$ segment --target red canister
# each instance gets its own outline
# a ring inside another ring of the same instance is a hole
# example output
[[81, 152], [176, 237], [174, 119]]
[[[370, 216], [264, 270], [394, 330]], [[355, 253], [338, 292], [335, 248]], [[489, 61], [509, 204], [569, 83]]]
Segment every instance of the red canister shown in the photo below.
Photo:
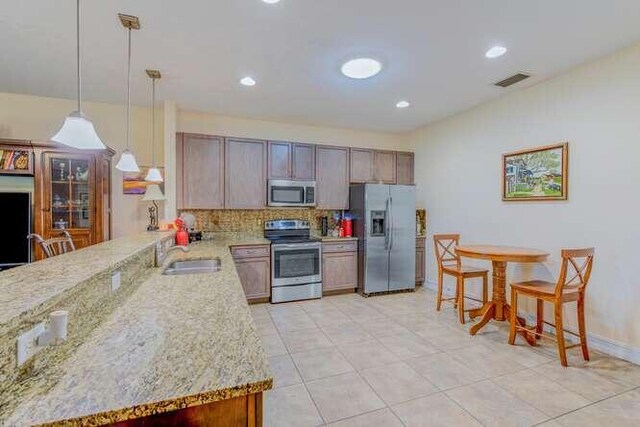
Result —
[[352, 219], [342, 219], [341, 224], [341, 225], [344, 230], [344, 237], [352, 237], [353, 235], [353, 223]]

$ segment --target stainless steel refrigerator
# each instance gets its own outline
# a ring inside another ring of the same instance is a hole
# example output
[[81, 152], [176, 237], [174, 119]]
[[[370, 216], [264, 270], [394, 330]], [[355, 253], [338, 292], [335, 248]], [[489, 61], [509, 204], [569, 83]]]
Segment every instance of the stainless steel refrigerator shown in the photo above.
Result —
[[359, 239], [359, 264], [358, 291], [365, 295], [383, 292], [415, 289], [416, 201], [415, 186], [375, 184], [355, 184], [350, 186], [350, 212], [353, 217], [355, 234]]

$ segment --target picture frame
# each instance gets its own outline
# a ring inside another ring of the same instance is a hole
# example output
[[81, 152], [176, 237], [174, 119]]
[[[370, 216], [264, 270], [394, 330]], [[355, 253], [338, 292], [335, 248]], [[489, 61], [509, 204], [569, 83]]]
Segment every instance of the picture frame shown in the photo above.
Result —
[[561, 143], [507, 153], [502, 155], [502, 200], [507, 202], [516, 201], [563, 201], [568, 199], [568, 142]]
[[[127, 172], [123, 173], [123, 194], [128, 195], [145, 195], [147, 185], [152, 184], [152, 182], [148, 182], [144, 180], [151, 166], [140, 166], [140, 172]], [[164, 194], [164, 182], [157, 183]], [[162, 175], [164, 176], [164, 167], [158, 167]]]

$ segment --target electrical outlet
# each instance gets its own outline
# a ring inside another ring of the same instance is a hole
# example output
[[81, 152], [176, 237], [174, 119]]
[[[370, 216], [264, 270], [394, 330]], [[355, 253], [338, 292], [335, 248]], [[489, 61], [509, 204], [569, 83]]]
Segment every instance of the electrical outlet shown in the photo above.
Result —
[[111, 291], [113, 292], [117, 291], [121, 284], [121, 274], [120, 272], [116, 272], [112, 274], [111, 281]]
[[37, 346], [37, 338], [45, 332], [45, 324], [42, 322], [37, 324], [30, 330], [20, 335], [17, 340], [17, 366], [19, 367], [41, 350], [43, 347]]

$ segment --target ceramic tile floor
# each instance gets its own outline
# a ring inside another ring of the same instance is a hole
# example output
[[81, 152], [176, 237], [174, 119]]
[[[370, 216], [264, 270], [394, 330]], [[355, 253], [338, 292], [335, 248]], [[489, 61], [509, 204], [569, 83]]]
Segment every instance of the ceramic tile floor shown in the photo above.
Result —
[[640, 425], [640, 367], [593, 351], [590, 362], [583, 362], [578, 348], [569, 350], [569, 368], [561, 368], [552, 342], [531, 348], [518, 339], [516, 347], [507, 345], [507, 323], [492, 323], [476, 336], [468, 336], [469, 325], [459, 325], [452, 307], [448, 304], [439, 314], [435, 310], [435, 296], [430, 290], [420, 289], [416, 292], [365, 298], [355, 294], [327, 297], [320, 300], [276, 305], [263, 304], [251, 306], [257, 329], [263, 340], [274, 376], [274, 389], [266, 393], [264, 403], [265, 426], [475, 426], [604, 426], [619, 427]]

